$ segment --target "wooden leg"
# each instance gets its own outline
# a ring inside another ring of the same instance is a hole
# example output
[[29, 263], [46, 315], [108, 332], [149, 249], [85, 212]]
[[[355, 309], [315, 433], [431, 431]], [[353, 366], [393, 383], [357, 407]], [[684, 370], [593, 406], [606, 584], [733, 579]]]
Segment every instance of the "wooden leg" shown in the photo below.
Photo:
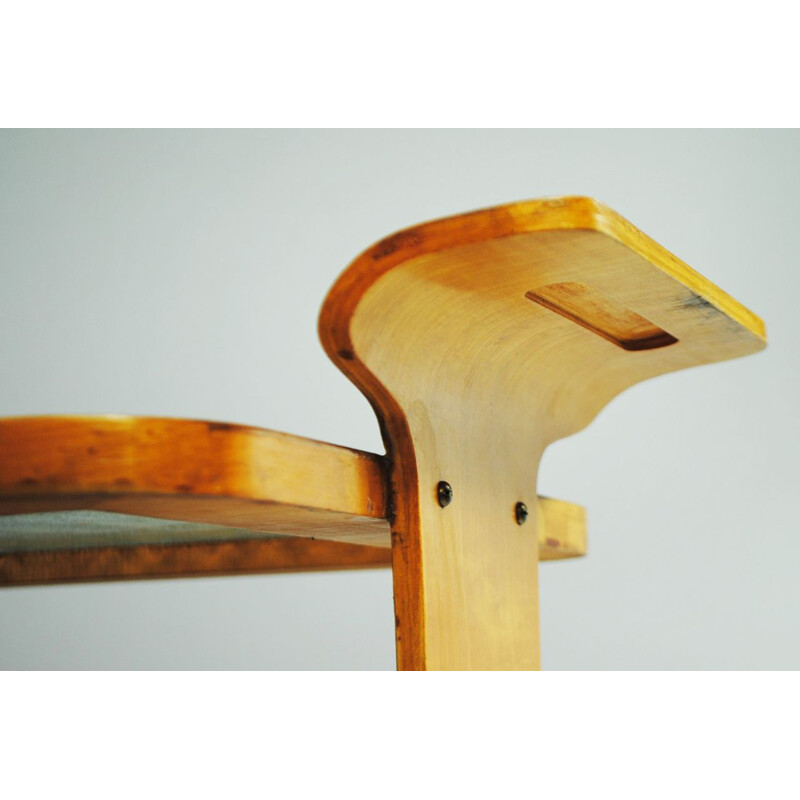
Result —
[[[477, 426], [469, 455], [464, 441], [446, 442], [446, 434], [417, 449], [416, 475], [409, 480], [409, 472], [398, 463], [394, 479], [397, 490], [397, 514], [392, 526], [393, 564], [398, 664], [399, 669], [538, 669], [539, 663], [537, 517], [534, 468], [528, 458], [514, 458], [514, 445], [504, 447], [497, 439], [497, 430]], [[447, 493], [443, 483], [452, 490], [452, 500]]]

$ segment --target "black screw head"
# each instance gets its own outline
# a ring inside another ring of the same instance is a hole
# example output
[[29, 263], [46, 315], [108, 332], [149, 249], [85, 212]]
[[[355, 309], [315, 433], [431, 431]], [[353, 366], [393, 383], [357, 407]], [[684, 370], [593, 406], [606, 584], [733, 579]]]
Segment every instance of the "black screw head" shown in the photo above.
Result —
[[524, 524], [527, 519], [529, 515], [528, 509], [525, 503], [521, 502], [518, 502], [515, 507], [515, 516], [517, 524], [520, 525]]
[[452, 502], [453, 496], [453, 490], [449, 483], [445, 481], [439, 481], [437, 488], [437, 496], [439, 505], [443, 508], [447, 506]]

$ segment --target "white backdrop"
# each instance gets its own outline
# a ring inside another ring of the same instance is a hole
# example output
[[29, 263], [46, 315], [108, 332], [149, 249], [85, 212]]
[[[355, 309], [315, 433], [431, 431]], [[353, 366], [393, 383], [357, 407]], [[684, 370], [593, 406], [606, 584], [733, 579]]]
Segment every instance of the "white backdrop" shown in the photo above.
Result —
[[[316, 314], [327, 289], [350, 260], [373, 241], [413, 223], [510, 201], [560, 194], [587, 194], [605, 202], [765, 319], [771, 345], [757, 356], [657, 378], [623, 393], [585, 431], [550, 448], [541, 467], [539, 492], [589, 507], [589, 557], [541, 566], [542, 662], [545, 669], [797, 668], [800, 664], [800, 533], [795, 505], [800, 387], [798, 361], [800, 280], [794, 250], [800, 178], [800, 135], [791, 131], [519, 131], [4, 131], [0, 142], [0, 415], [111, 412], [210, 419], [255, 425], [382, 452], [377, 424], [366, 401], [327, 360], [316, 338]], [[0, 668], [148, 668], [393, 669], [393, 614], [388, 570], [295, 576], [257, 576], [0, 590]]]

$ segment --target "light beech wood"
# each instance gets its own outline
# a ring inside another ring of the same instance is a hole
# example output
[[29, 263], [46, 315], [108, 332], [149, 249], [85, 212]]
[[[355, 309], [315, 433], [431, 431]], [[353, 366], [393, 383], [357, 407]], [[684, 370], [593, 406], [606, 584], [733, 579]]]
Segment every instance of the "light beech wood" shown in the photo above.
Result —
[[[610, 399], [639, 381], [671, 371], [751, 354], [766, 346], [762, 320], [596, 200], [577, 197], [518, 203], [424, 224], [384, 239], [357, 258], [333, 286], [322, 308], [319, 330], [327, 354], [369, 399], [378, 417], [388, 454], [383, 457], [274, 432], [220, 423], [128, 417], [43, 417], [0, 420], [0, 513], [35, 532], [40, 520], [26, 515], [75, 510], [133, 515], [118, 538], [104, 530], [103, 544], [39, 536], [39, 550], [11, 525], [5, 552], [0, 539], [0, 585], [31, 583], [385, 566], [392, 555], [398, 664], [401, 669], [522, 669], [539, 667], [537, 561], [577, 556], [587, 551], [584, 509], [536, 495], [537, 467], [547, 444], [584, 428]], [[437, 490], [443, 481], [452, 487], [452, 498]], [[200, 526], [195, 532], [175, 528], [184, 522]], [[162, 531], [141, 518], [164, 520]]]
[[[272, 431], [214, 422], [120, 416], [92, 417], [27, 417], [0, 419], [0, 517], [80, 510], [109, 512], [194, 523], [196, 541], [171, 542], [175, 530], [166, 527], [161, 541], [151, 531], [136, 537], [136, 547], [106, 541], [100, 547], [84, 535], [79, 549], [61, 544], [42, 551], [33, 537], [29, 546], [19, 534], [11, 547], [0, 531], [0, 585], [79, 580], [114, 580], [131, 577], [179, 576], [183, 567], [187, 575], [285, 571], [390, 566], [390, 536], [386, 496], [388, 465], [385, 457]], [[586, 553], [586, 522], [583, 508], [561, 501], [541, 497], [538, 501], [548, 525], [541, 527], [540, 558], [549, 560], [575, 557]], [[288, 537], [281, 540], [243, 541], [252, 532]], [[28, 526], [37, 522], [26, 517], [17, 517]]]
[[[514, 504], [525, 501], [534, 513], [538, 463], [547, 444], [584, 428], [605, 404], [627, 387], [655, 375], [754, 353], [765, 346], [764, 325], [757, 317], [609, 209], [587, 198], [563, 198], [510, 205], [421, 225], [386, 238], [358, 257], [329, 292], [320, 316], [320, 335], [328, 355], [369, 398], [381, 422], [391, 466], [393, 561], [399, 668], [409, 669], [537, 668], [538, 664], [537, 512], [522, 526], [515, 521]], [[453, 488], [453, 502], [442, 509], [437, 501], [437, 483], [447, 481]]]
[[311, 537], [366, 544], [385, 543], [386, 485], [384, 460], [379, 456], [268, 430], [216, 422], [120, 416], [97, 417], [32, 417], [0, 420], [0, 514], [73, 509], [92, 509]]

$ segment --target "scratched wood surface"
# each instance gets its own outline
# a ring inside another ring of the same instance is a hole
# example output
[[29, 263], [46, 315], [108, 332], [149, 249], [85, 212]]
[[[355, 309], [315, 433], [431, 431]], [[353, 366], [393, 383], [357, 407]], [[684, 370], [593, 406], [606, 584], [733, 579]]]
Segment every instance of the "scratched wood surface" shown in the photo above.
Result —
[[[519, 203], [419, 225], [382, 240], [357, 258], [334, 285], [323, 306], [318, 329], [325, 349], [337, 366], [365, 393], [378, 414], [391, 464], [393, 567], [399, 668], [407, 669], [487, 669], [536, 668], [539, 664], [537, 565], [539, 554], [535, 497], [538, 465], [546, 445], [585, 427], [605, 404], [629, 386], [659, 374], [754, 353], [766, 345], [762, 320], [608, 208], [590, 199], [577, 197]], [[453, 486], [453, 502], [441, 508], [436, 488], [441, 480]], [[517, 524], [513, 508], [525, 501], [534, 511], [524, 525]]]

